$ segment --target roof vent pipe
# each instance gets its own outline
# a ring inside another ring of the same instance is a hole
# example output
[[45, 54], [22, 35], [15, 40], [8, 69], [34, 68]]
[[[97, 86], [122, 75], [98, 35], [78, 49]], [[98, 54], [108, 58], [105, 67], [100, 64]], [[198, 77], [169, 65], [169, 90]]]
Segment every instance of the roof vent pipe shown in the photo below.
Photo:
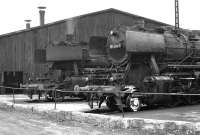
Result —
[[43, 26], [45, 23], [45, 11], [46, 7], [44, 7], [40, 6], [39, 8], [38, 6], [40, 17], [40, 26]]
[[30, 29], [30, 24], [31, 20], [24, 20], [26, 23], [26, 29]]

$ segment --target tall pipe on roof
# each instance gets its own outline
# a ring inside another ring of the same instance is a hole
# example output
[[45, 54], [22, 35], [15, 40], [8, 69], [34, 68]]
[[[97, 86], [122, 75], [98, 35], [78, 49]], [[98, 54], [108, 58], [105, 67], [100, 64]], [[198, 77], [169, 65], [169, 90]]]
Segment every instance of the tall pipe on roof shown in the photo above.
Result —
[[46, 7], [44, 7], [40, 6], [39, 8], [38, 6], [40, 17], [40, 26], [43, 26], [45, 23], [45, 11]]
[[24, 20], [26, 23], [26, 29], [30, 29], [31, 26], [30, 25], [31, 20]]

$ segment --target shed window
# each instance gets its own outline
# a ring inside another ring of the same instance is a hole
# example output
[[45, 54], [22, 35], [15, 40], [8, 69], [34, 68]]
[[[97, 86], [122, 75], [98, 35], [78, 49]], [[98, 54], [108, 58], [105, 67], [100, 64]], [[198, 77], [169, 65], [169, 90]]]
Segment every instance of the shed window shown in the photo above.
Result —
[[38, 63], [45, 63], [46, 61], [46, 50], [44, 49], [36, 49], [35, 52], [35, 62]]

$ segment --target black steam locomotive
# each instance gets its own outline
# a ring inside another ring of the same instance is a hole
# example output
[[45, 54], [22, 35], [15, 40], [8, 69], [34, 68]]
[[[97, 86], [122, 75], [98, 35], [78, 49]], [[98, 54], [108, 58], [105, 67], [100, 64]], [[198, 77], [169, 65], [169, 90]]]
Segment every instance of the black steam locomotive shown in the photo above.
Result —
[[[136, 27], [119, 27], [114, 29], [110, 32], [108, 37], [91, 37], [90, 40], [89, 45], [80, 43], [74, 44], [67, 42], [62, 42], [58, 45], [47, 48], [47, 61], [52, 62], [53, 64], [52, 69], [58, 69], [62, 70], [63, 76], [63, 84], [65, 90], [71, 90], [74, 88], [75, 93], [82, 93], [88, 96], [89, 104], [92, 108], [94, 99], [99, 100], [99, 108], [104, 100], [109, 108], [114, 109], [128, 107], [133, 111], [137, 111], [141, 108], [142, 104], [151, 105], [159, 104], [173, 106], [180, 104], [193, 104], [199, 101], [197, 96], [170, 96], [165, 93], [188, 93], [193, 94], [200, 93], [200, 75], [200, 41], [198, 37], [191, 32], [182, 30], [178, 31], [165, 27], [157, 29], [148, 29]], [[87, 91], [93, 91], [90, 93]]]

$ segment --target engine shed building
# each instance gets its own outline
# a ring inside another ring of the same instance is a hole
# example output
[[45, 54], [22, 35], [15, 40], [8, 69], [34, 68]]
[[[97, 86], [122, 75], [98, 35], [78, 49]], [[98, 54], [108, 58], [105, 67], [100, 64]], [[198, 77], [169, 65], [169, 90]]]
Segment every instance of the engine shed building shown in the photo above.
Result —
[[[45, 61], [45, 51], [46, 47], [51, 45], [55, 42], [64, 41], [68, 35], [73, 35], [73, 40], [78, 41], [88, 42], [91, 36], [107, 36], [108, 32], [115, 27], [122, 25], [127, 26], [131, 26], [140, 21], [144, 22], [145, 27], [150, 28], [158, 27], [167, 25], [167, 24], [157, 21], [146, 18], [111, 8], [106, 10], [101, 11], [87, 14], [63, 20], [31, 28], [2, 35], [0, 35], [0, 72], [2, 75], [1, 82], [5, 82], [6, 78], [8, 82], [19, 80], [22, 82], [27, 79], [27, 77], [32, 75], [36, 76], [40, 76], [48, 71], [48, 65]], [[17, 77], [12, 78], [16, 75]]]

